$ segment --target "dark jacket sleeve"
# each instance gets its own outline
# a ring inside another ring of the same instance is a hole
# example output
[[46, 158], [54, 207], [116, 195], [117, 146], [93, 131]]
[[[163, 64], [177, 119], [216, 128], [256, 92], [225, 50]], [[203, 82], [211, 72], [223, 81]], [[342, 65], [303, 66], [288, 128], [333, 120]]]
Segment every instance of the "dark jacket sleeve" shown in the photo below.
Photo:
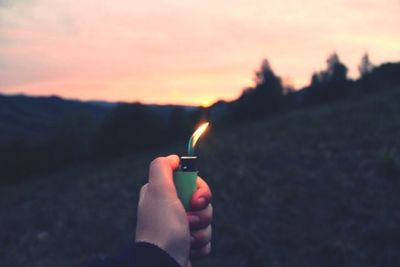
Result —
[[149, 243], [143, 242], [137, 242], [131, 244], [122, 251], [119, 255], [112, 257], [108, 257], [104, 259], [100, 259], [92, 261], [82, 266], [83, 267], [181, 267], [169, 254], [157, 246]]

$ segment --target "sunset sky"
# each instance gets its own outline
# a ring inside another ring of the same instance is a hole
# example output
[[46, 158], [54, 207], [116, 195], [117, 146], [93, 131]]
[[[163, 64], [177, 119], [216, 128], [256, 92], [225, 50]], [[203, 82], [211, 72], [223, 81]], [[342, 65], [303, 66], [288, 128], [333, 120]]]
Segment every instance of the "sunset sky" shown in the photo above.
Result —
[[307, 84], [313, 71], [325, 68], [325, 59], [335, 50], [349, 68], [351, 77], [357, 77], [357, 66], [363, 53], [368, 52], [373, 63], [378, 64], [383, 62], [400, 60], [400, 0], [329, 0], [184, 0], [131, 1], [123, 0], [0, 0], [0, 93], [12, 94], [23, 93], [34, 95], [54, 95], [85, 100], [136, 101], [147, 103], [165, 103], [207, 105], [218, 99], [230, 100], [239, 96], [244, 87], [252, 85], [253, 74], [264, 58], [269, 59], [275, 72], [288, 82], [298, 88]]

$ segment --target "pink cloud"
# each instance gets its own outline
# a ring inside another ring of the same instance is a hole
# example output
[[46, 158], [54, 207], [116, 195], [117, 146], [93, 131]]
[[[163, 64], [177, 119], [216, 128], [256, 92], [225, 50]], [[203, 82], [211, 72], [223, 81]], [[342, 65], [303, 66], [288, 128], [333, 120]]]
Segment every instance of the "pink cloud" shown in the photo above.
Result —
[[83, 0], [78, 3], [65, 0], [36, 0], [32, 5], [28, 0], [0, 9], [2, 20], [0, 27], [0, 90], [8, 92], [23, 92], [35, 94], [58, 94], [63, 96], [86, 99], [139, 100], [146, 102], [163, 102], [202, 103], [204, 99], [231, 98], [236, 97], [244, 87], [251, 84], [252, 74], [264, 57], [268, 58], [279, 75], [291, 78], [295, 86], [302, 86], [308, 82], [312, 71], [325, 67], [325, 58], [333, 51], [337, 51], [341, 57], [351, 68], [351, 75], [356, 76], [356, 66], [362, 54], [366, 51], [370, 52], [372, 59], [377, 63], [389, 60], [398, 60], [400, 56], [398, 48], [400, 44], [397, 27], [400, 23], [400, 7], [396, 1], [359, 0], [307, 1], [263, 1], [259, 0], [245, 1], [233, 0], [211, 1], [127, 1]]

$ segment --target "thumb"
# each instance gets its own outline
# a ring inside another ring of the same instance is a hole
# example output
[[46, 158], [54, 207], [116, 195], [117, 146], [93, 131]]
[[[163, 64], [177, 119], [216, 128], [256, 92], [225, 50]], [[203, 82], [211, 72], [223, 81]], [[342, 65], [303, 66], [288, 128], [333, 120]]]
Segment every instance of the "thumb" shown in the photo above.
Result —
[[166, 186], [168, 187], [173, 186], [173, 176], [172, 174], [175, 169], [179, 166], [179, 157], [176, 155], [171, 155], [167, 157], [159, 157], [152, 161], [150, 165], [149, 174], [149, 185], [153, 185]]

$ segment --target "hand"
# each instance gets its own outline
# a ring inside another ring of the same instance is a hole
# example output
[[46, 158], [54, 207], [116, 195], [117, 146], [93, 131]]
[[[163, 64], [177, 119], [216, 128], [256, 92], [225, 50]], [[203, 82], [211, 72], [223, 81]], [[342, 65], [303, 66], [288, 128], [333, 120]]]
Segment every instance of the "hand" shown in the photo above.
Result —
[[179, 158], [175, 155], [165, 157], [159, 157], [151, 162], [149, 172], [149, 182], [141, 188], [138, 207], [138, 214], [136, 230], [136, 241], [142, 241], [154, 244], [163, 249], [171, 256], [182, 266], [187, 266], [189, 257], [190, 239], [190, 233], [185, 211], [177, 195], [173, 181], [173, 170], [177, 168], [179, 164]]
[[179, 164], [179, 158], [175, 155], [165, 157], [161, 157], [154, 160], [150, 165], [149, 178], [149, 182], [141, 188], [138, 209], [138, 215], [136, 231], [136, 241], [142, 241], [154, 244], [165, 250], [170, 255], [182, 266], [190, 266], [189, 253], [194, 257], [199, 257], [207, 255], [210, 251], [212, 208], [210, 203], [211, 199], [211, 193], [206, 183], [200, 178], [198, 178], [198, 188], [193, 195], [191, 203], [193, 211], [187, 214], [178, 198], [173, 181], [173, 170], [177, 168]]

